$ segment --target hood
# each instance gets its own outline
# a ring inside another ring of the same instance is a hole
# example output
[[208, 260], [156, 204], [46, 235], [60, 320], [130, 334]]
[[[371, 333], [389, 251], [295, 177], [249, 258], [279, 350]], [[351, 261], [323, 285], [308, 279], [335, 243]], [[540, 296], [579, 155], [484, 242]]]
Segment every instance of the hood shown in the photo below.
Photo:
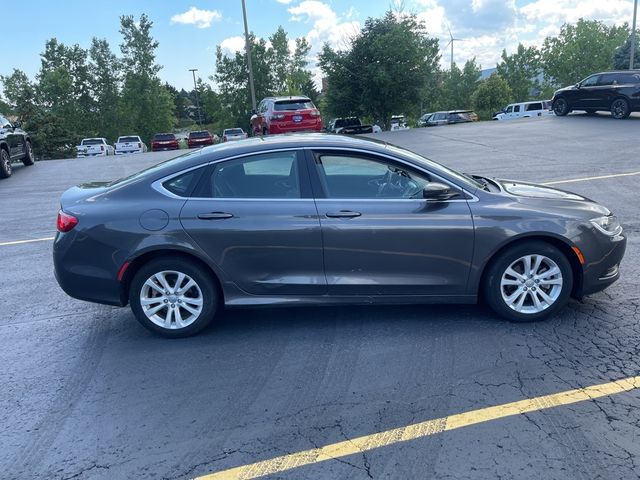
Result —
[[559, 89], [554, 92], [554, 96], [561, 92], [576, 90], [576, 86], [575, 85], [571, 85]]
[[92, 201], [93, 197], [106, 191], [110, 184], [110, 182], [91, 182], [72, 187], [64, 192], [61, 198], [61, 207], [64, 209], [83, 201]]

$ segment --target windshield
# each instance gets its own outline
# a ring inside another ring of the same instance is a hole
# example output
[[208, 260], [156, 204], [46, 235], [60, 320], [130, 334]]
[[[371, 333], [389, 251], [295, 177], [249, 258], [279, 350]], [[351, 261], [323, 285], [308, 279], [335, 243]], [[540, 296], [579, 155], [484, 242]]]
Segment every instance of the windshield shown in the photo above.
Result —
[[189, 138], [208, 138], [210, 135], [211, 134], [207, 131], [196, 131], [194, 132], [190, 132], [189, 134]]
[[287, 100], [285, 101], [281, 101], [275, 102], [274, 107], [274, 111], [291, 111], [298, 110], [311, 109], [315, 108], [313, 104], [310, 100]]
[[135, 142], [140, 142], [140, 141], [139, 137], [135, 136], [126, 136], [124, 137], [119, 137], [118, 142], [118, 143]]
[[406, 149], [389, 144], [387, 144], [387, 148], [392, 152], [409, 157], [417, 162], [437, 171], [441, 171], [453, 178], [463, 187], [468, 189], [472, 192], [479, 188], [483, 188], [483, 184], [470, 177], [456, 171], [448, 168], [438, 163], [428, 159], [416, 153]]
[[236, 129], [229, 129], [225, 130], [225, 135], [242, 135], [244, 134], [243, 130], [239, 128], [234, 128]]
[[81, 145], [95, 145], [102, 144], [104, 143], [102, 139], [83, 139]]
[[175, 135], [173, 134], [157, 134], [154, 136], [154, 140], [173, 140], [175, 139]]

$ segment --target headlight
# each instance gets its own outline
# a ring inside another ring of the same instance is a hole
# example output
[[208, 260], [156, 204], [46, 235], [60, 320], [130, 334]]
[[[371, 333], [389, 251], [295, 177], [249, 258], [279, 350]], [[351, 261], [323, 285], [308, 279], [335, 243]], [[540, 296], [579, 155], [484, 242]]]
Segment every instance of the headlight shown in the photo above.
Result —
[[620, 223], [615, 215], [610, 215], [591, 219], [590, 222], [593, 226], [602, 233], [609, 236], [614, 236], [620, 234], [622, 231], [622, 227]]

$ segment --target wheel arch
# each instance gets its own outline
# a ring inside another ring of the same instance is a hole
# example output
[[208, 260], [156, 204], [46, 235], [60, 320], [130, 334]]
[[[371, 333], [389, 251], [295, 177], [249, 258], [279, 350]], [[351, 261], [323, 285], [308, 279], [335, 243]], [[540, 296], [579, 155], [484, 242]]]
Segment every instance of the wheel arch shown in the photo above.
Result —
[[530, 241], [541, 241], [556, 247], [567, 259], [571, 266], [573, 277], [573, 282], [571, 294], [572, 297], [581, 297], [583, 282], [583, 269], [577, 254], [572, 248], [572, 245], [565, 239], [552, 235], [535, 233], [528, 235], [520, 236], [510, 239], [497, 248], [490, 256], [482, 267], [477, 291], [479, 296], [484, 296], [484, 288], [486, 281], [486, 276], [491, 266], [498, 256], [507, 250], [517, 245]]
[[210, 275], [213, 281], [221, 302], [223, 302], [224, 298], [221, 279], [219, 273], [205, 260], [194, 252], [180, 249], [164, 248], [159, 248], [142, 253], [128, 261], [128, 265], [120, 281], [120, 296], [121, 304], [125, 305], [129, 303], [129, 292], [132, 280], [140, 269], [150, 261], [165, 257], [175, 258], [179, 258], [192, 261], [206, 270]]

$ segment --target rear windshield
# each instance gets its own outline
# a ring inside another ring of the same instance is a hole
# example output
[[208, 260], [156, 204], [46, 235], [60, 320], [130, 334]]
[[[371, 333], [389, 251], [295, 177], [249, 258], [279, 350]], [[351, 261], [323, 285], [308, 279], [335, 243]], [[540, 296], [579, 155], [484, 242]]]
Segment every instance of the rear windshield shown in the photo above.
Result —
[[309, 109], [315, 109], [314, 104], [309, 100], [286, 100], [275, 102], [274, 107], [274, 111], [291, 111]]
[[140, 142], [140, 141], [139, 137], [135, 136], [126, 136], [124, 137], [119, 137], [118, 142], [118, 143], [135, 142]]
[[194, 132], [190, 132], [189, 134], [189, 138], [208, 138], [210, 135], [211, 134], [207, 131], [196, 131]]
[[543, 107], [542, 103], [530, 103], [532, 104], [527, 104], [525, 108], [526, 111], [534, 111], [541, 110], [544, 108]]
[[157, 134], [154, 136], [154, 140], [173, 140], [176, 138], [174, 134]]
[[225, 130], [225, 134], [228, 135], [240, 135], [244, 134], [243, 130], [239, 128], [235, 128], [233, 129], [229, 129]]
[[102, 139], [85, 139], [83, 140], [82, 141], [82, 145], [95, 145], [102, 144], [104, 143]]

